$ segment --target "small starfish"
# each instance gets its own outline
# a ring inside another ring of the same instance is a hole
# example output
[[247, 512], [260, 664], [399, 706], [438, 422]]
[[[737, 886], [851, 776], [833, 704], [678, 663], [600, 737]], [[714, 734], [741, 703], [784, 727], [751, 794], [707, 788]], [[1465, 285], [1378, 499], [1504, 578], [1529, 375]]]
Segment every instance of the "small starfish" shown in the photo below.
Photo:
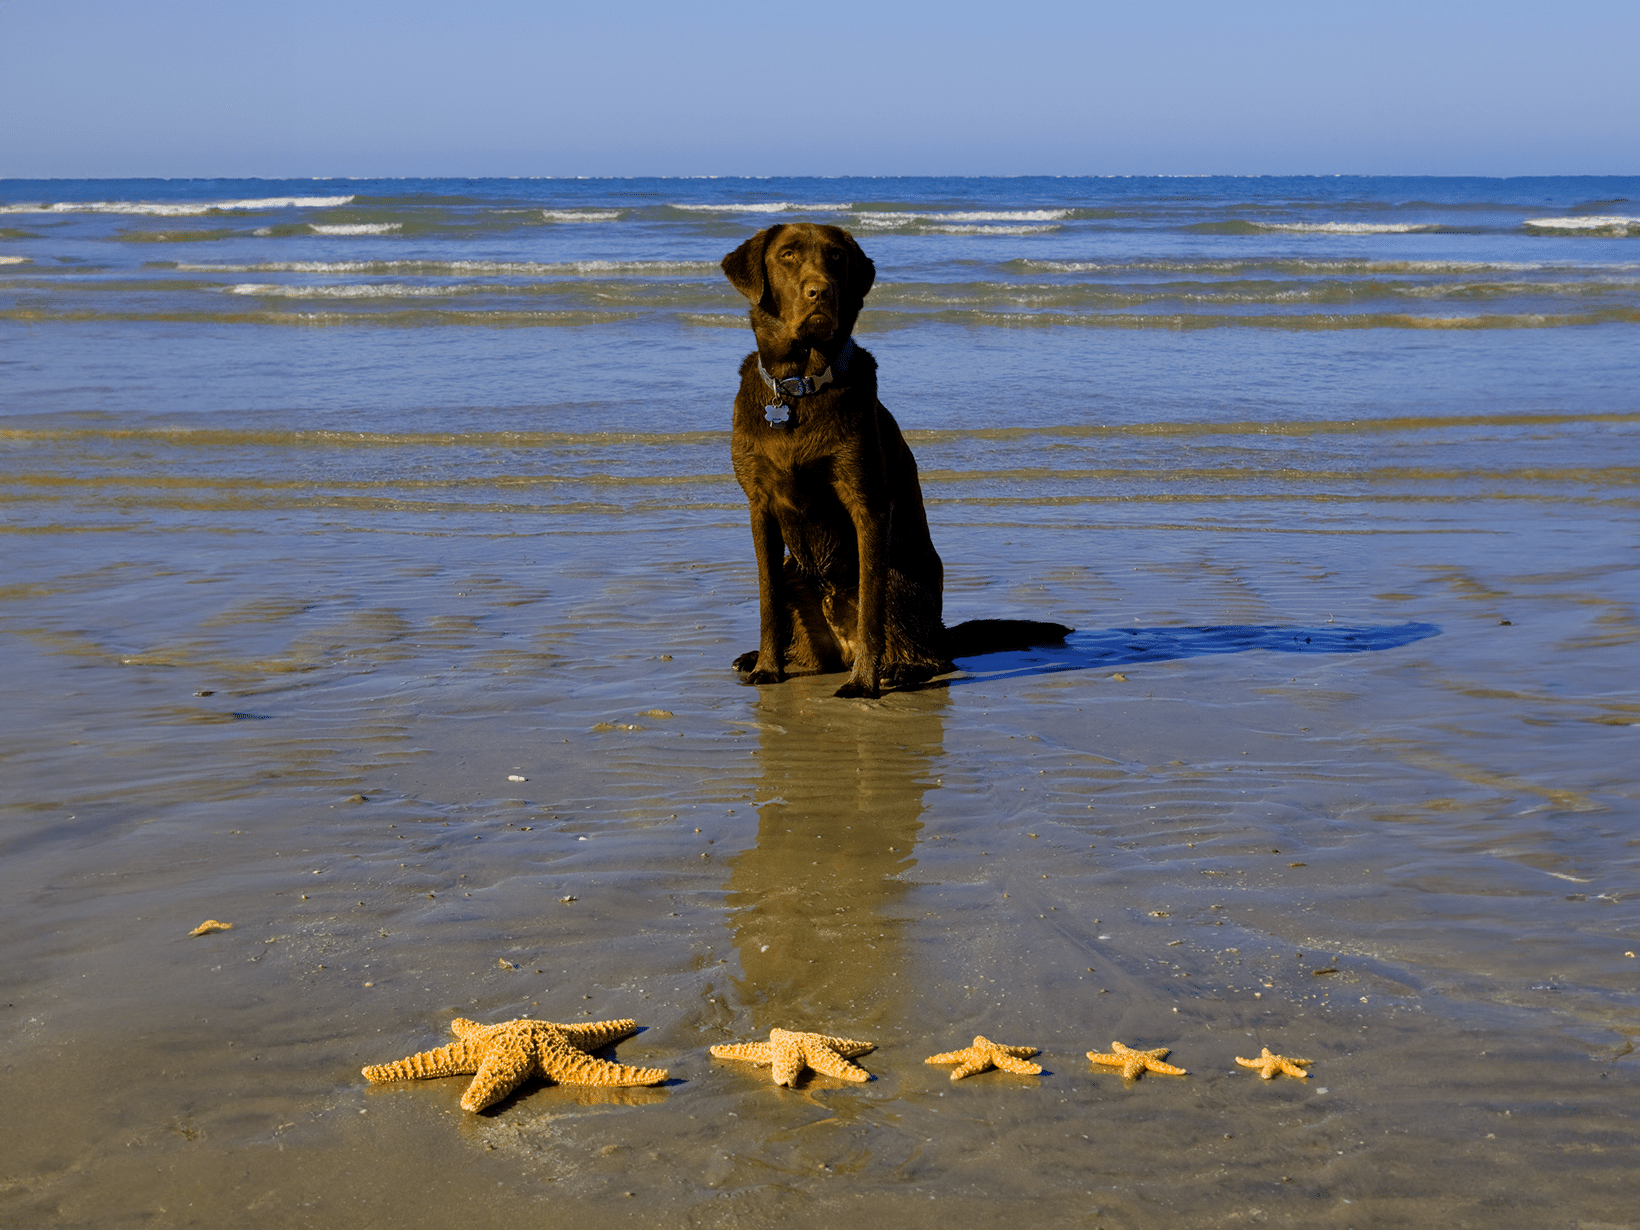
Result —
[[667, 1070], [629, 1067], [593, 1057], [588, 1052], [636, 1032], [636, 1022], [630, 1019], [562, 1025], [523, 1018], [490, 1026], [457, 1017], [451, 1026], [459, 1041], [389, 1064], [364, 1067], [361, 1074], [373, 1082], [476, 1073], [461, 1101], [463, 1109], [475, 1112], [500, 1100], [531, 1076], [547, 1077], [561, 1084], [617, 1086], [654, 1085], [667, 1079]]
[[812, 1033], [773, 1028], [768, 1042], [714, 1045], [710, 1049], [714, 1057], [771, 1065], [774, 1083], [791, 1087], [805, 1067], [827, 1075], [858, 1082], [871, 1080], [870, 1074], [848, 1060], [876, 1049], [873, 1043]]
[[1096, 1064], [1119, 1067], [1125, 1079], [1134, 1081], [1145, 1071], [1174, 1075], [1187, 1075], [1185, 1069], [1161, 1062], [1170, 1052], [1169, 1048], [1161, 1047], [1143, 1051], [1130, 1048], [1118, 1041], [1112, 1041], [1113, 1054], [1088, 1052], [1087, 1057]]
[[1264, 1081], [1272, 1080], [1278, 1071], [1304, 1080], [1309, 1075], [1301, 1065], [1310, 1065], [1314, 1061], [1307, 1059], [1288, 1058], [1284, 1056], [1272, 1054], [1268, 1047], [1264, 1047], [1260, 1058], [1248, 1060], [1237, 1056], [1235, 1061], [1240, 1065], [1258, 1070]]
[[959, 1065], [949, 1074], [952, 1081], [993, 1068], [997, 1068], [1018, 1074], [1037, 1075], [1043, 1070], [1039, 1064], [1024, 1062], [1028, 1057], [1039, 1053], [1037, 1048], [1022, 1046], [1007, 1046], [995, 1043], [982, 1036], [976, 1036], [970, 1047], [929, 1057], [925, 1062], [929, 1064], [954, 1064]]

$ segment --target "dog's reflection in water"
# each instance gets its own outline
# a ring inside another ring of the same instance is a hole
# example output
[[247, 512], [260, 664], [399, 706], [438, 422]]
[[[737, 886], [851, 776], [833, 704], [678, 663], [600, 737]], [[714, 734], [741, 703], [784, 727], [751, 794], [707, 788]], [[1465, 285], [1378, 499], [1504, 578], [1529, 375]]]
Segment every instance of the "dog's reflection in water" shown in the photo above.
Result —
[[892, 708], [831, 706], [820, 681], [798, 681], [766, 693], [758, 708], [760, 773], [752, 782], [759, 814], [756, 844], [734, 859], [727, 884], [731, 934], [740, 956], [739, 998], [760, 1033], [775, 1026], [870, 1037], [857, 1031], [880, 1019], [907, 978], [900, 903], [910, 888], [905, 875], [915, 866], [914, 849], [935, 764], [942, 755], [944, 690], [931, 690], [897, 699]]

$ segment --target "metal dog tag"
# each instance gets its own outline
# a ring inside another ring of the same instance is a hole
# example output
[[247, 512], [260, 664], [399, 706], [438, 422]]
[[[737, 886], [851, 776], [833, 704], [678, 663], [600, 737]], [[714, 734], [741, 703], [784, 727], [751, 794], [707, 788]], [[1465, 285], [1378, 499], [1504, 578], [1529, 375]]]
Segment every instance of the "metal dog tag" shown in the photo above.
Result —
[[767, 423], [772, 426], [782, 426], [789, 420], [790, 409], [782, 403], [765, 405], [765, 415]]

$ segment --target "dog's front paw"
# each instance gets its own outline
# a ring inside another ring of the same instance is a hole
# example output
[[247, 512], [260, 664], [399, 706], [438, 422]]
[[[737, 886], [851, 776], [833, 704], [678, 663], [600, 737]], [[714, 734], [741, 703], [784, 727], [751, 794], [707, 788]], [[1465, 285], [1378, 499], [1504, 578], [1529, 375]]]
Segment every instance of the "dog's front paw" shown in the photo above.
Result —
[[880, 696], [879, 688], [874, 684], [858, 681], [851, 678], [834, 693], [834, 697], [848, 699], [876, 699]]
[[733, 669], [745, 673], [755, 670], [759, 656], [759, 650], [753, 650], [742, 654], [733, 661]]
[[785, 681], [786, 676], [783, 671], [757, 670], [751, 670], [744, 682], [749, 685], [756, 686], [777, 684]]

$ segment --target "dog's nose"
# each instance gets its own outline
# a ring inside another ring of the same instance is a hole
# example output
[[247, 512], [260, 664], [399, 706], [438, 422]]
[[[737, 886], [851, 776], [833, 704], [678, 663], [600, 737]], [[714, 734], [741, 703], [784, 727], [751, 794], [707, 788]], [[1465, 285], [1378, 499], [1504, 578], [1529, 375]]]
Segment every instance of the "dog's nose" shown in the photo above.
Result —
[[829, 299], [832, 293], [832, 287], [828, 281], [809, 281], [805, 288], [806, 297], [811, 301], [819, 301]]

